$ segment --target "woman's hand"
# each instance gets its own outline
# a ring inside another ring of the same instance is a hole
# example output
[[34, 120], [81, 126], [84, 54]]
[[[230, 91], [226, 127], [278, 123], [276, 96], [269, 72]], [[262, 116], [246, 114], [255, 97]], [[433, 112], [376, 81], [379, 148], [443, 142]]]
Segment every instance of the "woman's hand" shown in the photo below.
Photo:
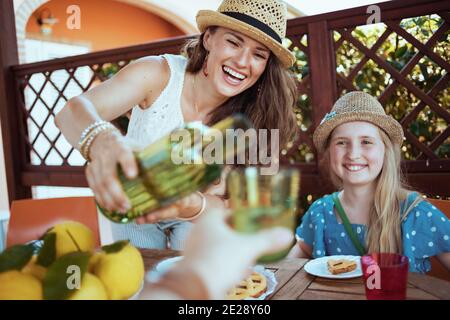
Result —
[[139, 217], [135, 220], [137, 224], [154, 223], [164, 220], [179, 218], [189, 218], [196, 215], [201, 209], [203, 199], [198, 193], [194, 193], [186, 197], [185, 197], [171, 205], [158, 210], [153, 211], [147, 215]]
[[97, 201], [100, 206], [110, 211], [118, 211], [124, 213], [130, 209], [131, 205], [119, 182], [117, 174], [117, 165], [120, 165], [127, 178], [134, 178], [138, 173], [138, 167], [134, 157], [131, 145], [118, 131], [107, 131], [99, 134], [92, 143], [89, 154], [91, 161], [86, 168], [86, 175], [89, 186], [93, 191]]
[[[203, 199], [198, 193], [194, 193], [186, 197], [167, 207], [151, 212], [144, 216], [136, 218], [136, 224], [156, 223], [162, 220], [181, 218], [189, 218], [194, 216], [201, 210]], [[206, 198], [207, 204], [206, 208], [212, 208], [210, 207], [220, 208], [227, 207], [226, 201], [222, 200], [225, 194], [226, 186], [226, 178], [230, 170], [230, 167], [225, 167], [220, 178], [215, 181], [203, 194]]]

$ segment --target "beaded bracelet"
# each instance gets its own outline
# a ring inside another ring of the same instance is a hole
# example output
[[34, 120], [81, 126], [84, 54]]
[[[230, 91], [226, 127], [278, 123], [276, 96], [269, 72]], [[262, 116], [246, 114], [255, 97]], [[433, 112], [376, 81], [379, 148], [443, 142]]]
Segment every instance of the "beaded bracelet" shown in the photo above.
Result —
[[96, 127], [95, 129], [91, 130], [82, 142], [80, 147], [80, 151], [82, 155], [86, 160], [90, 161], [89, 157], [89, 153], [90, 147], [94, 140], [98, 135], [99, 134], [104, 131], [114, 130], [115, 128], [111, 123], [105, 122]]
[[82, 142], [85, 140], [87, 135], [93, 130], [97, 127], [107, 122], [103, 120], [99, 120], [95, 122], [86, 127], [81, 134], [78, 145], [79, 145], [80, 149], [81, 149]]
[[80, 147], [80, 151], [83, 157], [88, 161], [90, 161], [89, 152], [90, 152], [90, 148], [93, 142], [98, 135], [102, 132], [106, 131], [119, 130], [109, 122], [105, 122], [98, 126], [93, 130], [91, 130], [82, 143]]
[[206, 198], [201, 192], [197, 191], [197, 193], [201, 196], [202, 200], [202, 203], [200, 211], [193, 216], [186, 218], [177, 217], [178, 220], [187, 221], [193, 220], [200, 216], [205, 210], [206, 208]]

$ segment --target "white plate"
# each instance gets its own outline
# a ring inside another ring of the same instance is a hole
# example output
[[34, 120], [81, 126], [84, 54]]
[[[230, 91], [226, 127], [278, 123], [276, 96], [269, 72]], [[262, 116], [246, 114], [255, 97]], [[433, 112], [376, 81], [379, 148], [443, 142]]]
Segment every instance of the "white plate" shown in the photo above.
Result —
[[[342, 255], [335, 255], [333, 256], [328, 256], [315, 259], [308, 262], [304, 267], [305, 271], [310, 274], [316, 276], [325, 278], [336, 279], [343, 279], [354, 278], [362, 276], [362, 271], [360, 259], [360, 256]], [[336, 260], [343, 259], [355, 261], [357, 265], [356, 269], [350, 272], [334, 275], [328, 271], [327, 262], [330, 259]]]
[[[147, 273], [146, 278], [149, 282], [154, 282], [158, 281], [161, 276], [176, 265], [184, 257], [180, 256], [166, 259], [158, 263], [152, 270]], [[267, 288], [266, 292], [257, 298], [248, 298], [244, 300], [263, 300], [273, 292], [277, 284], [277, 279], [276, 281], [275, 275], [272, 271], [264, 268], [263, 266], [257, 265], [251, 269], [262, 274], [266, 277], [267, 281]]]
[[274, 272], [268, 269], [265, 269], [264, 266], [258, 265], [257, 265], [252, 268], [255, 271], [260, 273], [266, 277], [267, 281], [267, 287], [266, 292], [265, 292], [260, 296], [258, 298], [254, 298], [250, 297], [243, 300], [265, 300], [269, 295], [273, 293], [274, 289], [276, 288], [277, 282]]
[[150, 271], [147, 273], [146, 277], [149, 282], [155, 282], [165, 273], [170, 269], [178, 262], [183, 259], [182, 255], [177, 257], [169, 258], [161, 261]]

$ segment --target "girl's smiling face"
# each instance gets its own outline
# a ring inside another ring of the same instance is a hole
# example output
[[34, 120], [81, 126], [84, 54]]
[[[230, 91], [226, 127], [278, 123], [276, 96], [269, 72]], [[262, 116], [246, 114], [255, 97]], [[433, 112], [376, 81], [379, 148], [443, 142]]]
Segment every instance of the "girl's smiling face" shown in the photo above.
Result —
[[378, 127], [370, 123], [361, 121], [343, 123], [333, 130], [329, 143], [330, 161], [331, 170], [342, 180], [344, 186], [359, 186], [374, 183], [381, 171], [383, 166], [385, 150], [385, 146], [380, 135]]
[[238, 32], [223, 27], [219, 27], [213, 32], [207, 31], [204, 38], [204, 46], [210, 52], [207, 61], [207, 65], [208, 77], [210, 77], [218, 93], [226, 97], [231, 97], [239, 94], [254, 85], [263, 73], [265, 69], [271, 53], [268, 48], [253, 39]]

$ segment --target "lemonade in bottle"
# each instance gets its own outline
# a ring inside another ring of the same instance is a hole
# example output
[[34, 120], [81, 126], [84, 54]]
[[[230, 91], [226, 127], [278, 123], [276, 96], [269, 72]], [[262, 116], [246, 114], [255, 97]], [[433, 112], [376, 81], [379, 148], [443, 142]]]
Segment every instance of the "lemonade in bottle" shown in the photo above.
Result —
[[[252, 127], [250, 121], [244, 116], [240, 114], [235, 114], [210, 127], [206, 126], [198, 122], [189, 123], [182, 128], [174, 130], [171, 134], [167, 135], [135, 154], [139, 170], [137, 177], [133, 179], [127, 179], [119, 166], [118, 177], [123, 189], [131, 203], [131, 208], [126, 214], [99, 207], [100, 211], [109, 219], [117, 223], [127, 223], [150, 212], [169, 205], [178, 200], [196, 191], [202, 190], [219, 178], [225, 165], [249, 148], [251, 141], [242, 140], [246, 130]], [[239, 143], [233, 144], [227, 143], [227, 139], [237, 139]]]

